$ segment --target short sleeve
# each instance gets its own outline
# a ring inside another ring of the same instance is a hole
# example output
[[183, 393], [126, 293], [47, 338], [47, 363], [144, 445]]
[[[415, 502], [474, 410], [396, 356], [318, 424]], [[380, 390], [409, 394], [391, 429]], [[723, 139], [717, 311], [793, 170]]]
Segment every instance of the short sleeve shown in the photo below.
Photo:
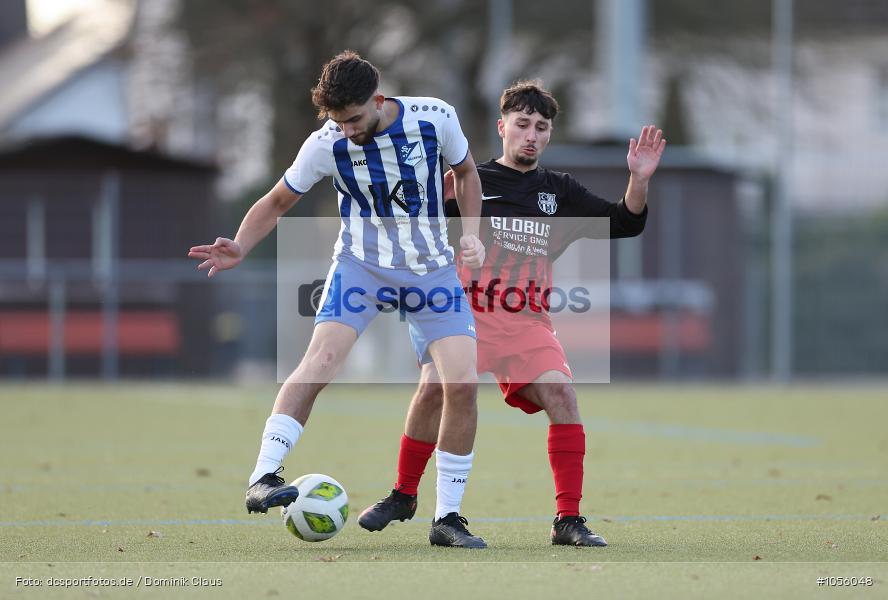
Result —
[[311, 187], [326, 176], [332, 175], [332, 165], [333, 161], [329, 133], [326, 128], [322, 129], [310, 135], [303, 144], [294, 162], [284, 173], [284, 182], [294, 193], [301, 194], [307, 193]]
[[442, 155], [447, 163], [452, 166], [462, 163], [468, 155], [469, 147], [468, 141], [461, 128], [456, 112], [453, 107], [448, 105], [441, 120], [440, 135], [440, 140], [442, 151]]

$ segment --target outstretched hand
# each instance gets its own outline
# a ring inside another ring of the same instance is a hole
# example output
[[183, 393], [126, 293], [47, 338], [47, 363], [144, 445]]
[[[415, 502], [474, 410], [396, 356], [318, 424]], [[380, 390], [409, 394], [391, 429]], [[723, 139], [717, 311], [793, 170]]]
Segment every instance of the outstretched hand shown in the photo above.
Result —
[[212, 245], [203, 245], [192, 247], [188, 253], [188, 257], [204, 260], [196, 267], [200, 270], [209, 269], [208, 273], [208, 277], [213, 277], [216, 272], [231, 269], [241, 262], [243, 258], [243, 253], [239, 244], [233, 240], [219, 237]]
[[653, 175], [657, 168], [666, 145], [666, 141], [662, 136], [662, 130], [658, 129], [653, 125], [643, 127], [637, 142], [635, 138], [630, 139], [627, 160], [630, 173], [634, 176], [643, 180], [648, 180]]

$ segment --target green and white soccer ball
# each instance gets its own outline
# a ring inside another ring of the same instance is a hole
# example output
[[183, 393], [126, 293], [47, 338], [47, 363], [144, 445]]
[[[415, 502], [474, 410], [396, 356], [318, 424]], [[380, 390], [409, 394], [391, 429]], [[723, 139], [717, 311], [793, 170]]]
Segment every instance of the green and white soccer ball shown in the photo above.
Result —
[[299, 496], [295, 501], [281, 509], [283, 521], [289, 531], [301, 540], [312, 542], [324, 541], [333, 537], [344, 527], [348, 517], [348, 498], [343, 486], [333, 478], [322, 474], [307, 474], [289, 484], [298, 488]]

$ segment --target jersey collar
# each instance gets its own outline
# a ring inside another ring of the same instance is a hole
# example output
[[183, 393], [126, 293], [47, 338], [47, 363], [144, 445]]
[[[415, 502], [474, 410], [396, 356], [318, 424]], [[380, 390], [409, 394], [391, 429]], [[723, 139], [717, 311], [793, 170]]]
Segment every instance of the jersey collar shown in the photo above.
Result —
[[399, 112], [395, 120], [387, 127], [383, 130], [375, 133], [374, 137], [390, 134], [392, 132], [402, 128], [402, 123], [404, 112], [404, 107], [402, 103], [398, 98], [392, 97], [386, 97], [386, 100], [393, 100], [397, 103]]
[[533, 169], [523, 172], [499, 163], [494, 157], [487, 162], [492, 167], [514, 176], [525, 177], [529, 177], [535, 175], [539, 172], [539, 165]]

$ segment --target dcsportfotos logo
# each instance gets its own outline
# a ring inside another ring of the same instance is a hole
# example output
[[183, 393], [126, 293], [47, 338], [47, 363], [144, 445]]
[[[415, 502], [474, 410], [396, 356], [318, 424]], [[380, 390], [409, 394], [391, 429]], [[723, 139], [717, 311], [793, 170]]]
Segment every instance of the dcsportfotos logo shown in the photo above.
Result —
[[451, 289], [439, 286], [427, 290], [416, 286], [398, 287], [384, 286], [374, 290], [368, 290], [360, 286], [345, 286], [337, 272], [329, 286], [325, 303], [321, 308], [325, 280], [319, 280], [298, 286], [298, 311], [301, 316], [316, 316], [322, 308], [325, 316], [339, 316], [345, 313], [359, 313], [374, 309], [383, 313], [399, 311], [402, 316], [428, 308], [437, 313], [466, 310], [468, 304], [473, 311], [481, 313], [502, 312], [511, 314], [523, 312], [540, 313], [558, 313], [565, 310], [575, 313], [589, 312], [591, 308], [590, 290], [580, 285], [565, 289], [557, 286], [541, 287], [532, 279], [522, 286], [506, 286], [500, 278], [493, 279], [483, 285], [474, 280], [463, 288], [458, 287]]
[[516, 313], [528, 311], [534, 313], [558, 313], [565, 310], [575, 313], [587, 312], [591, 309], [590, 290], [582, 286], [576, 286], [566, 289], [556, 286], [541, 287], [534, 279], [529, 280], [526, 285], [518, 286], [514, 285], [506, 286], [501, 278], [494, 278], [482, 285], [479, 281], [473, 280], [463, 289], [470, 300], [474, 312], [485, 313], [497, 312]]
[[313, 282], [299, 285], [297, 306], [299, 314], [302, 316], [312, 317], [316, 315], [319, 309], [325, 283], [325, 279], [316, 279]]

